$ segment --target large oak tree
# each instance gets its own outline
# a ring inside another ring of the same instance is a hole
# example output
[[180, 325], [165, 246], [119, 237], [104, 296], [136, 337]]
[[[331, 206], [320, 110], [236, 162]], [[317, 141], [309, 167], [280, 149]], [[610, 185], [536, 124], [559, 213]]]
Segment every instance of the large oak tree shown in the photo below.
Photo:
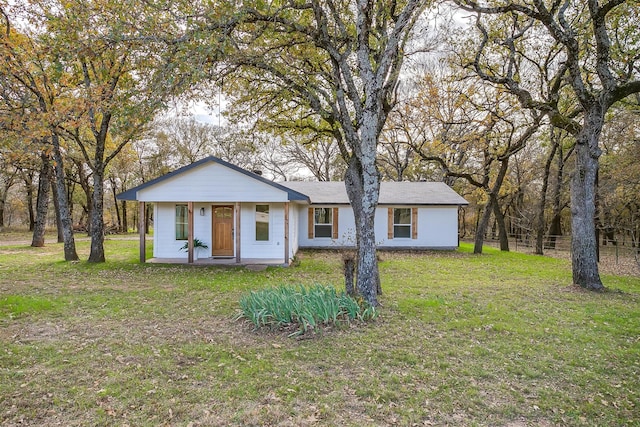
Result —
[[637, 29], [638, 3], [630, 0], [588, 1], [550, 0], [476, 2], [472, 0], [454, 0], [460, 7], [477, 14], [476, 27], [480, 36], [471, 65], [485, 81], [505, 87], [517, 96], [524, 107], [541, 111], [549, 116], [552, 124], [571, 133], [576, 141], [575, 155], [576, 167], [571, 180], [572, 247], [573, 282], [593, 291], [603, 289], [597, 265], [597, 242], [594, 224], [597, 174], [601, 150], [599, 143], [607, 112], [614, 104], [635, 93], [640, 92], [640, 34]]
[[[3, 19], [0, 25], [0, 72], [3, 77], [2, 91], [3, 128], [23, 141], [23, 150], [34, 141], [48, 141], [50, 148], [43, 152], [43, 161], [48, 163], [47, 152], [52, 152], [54, 163], [57, 203], [57, 211], [62, 229], [65, 261], [78, 260], [73, 232], [71, 215], [68, 203], [61, 141], [56, 130], [58, 125], [64, 118], [70, 104], [69, 89], [67, 85], [68, 70], [58, 61], [58, 55], [50, 49], [50, 45], [40, 42], [37, 31], [17, 30], [13, 27], [14, 22], [30, 22], [30, 28], [37, 27], [36, 22], [17, 16], [23, 9], [19, 7], [9, 8], [5, 5], [0, 5], [0, 9]], [[46, 209], [44, 202], [40, 208]]]
[[225, 67], [215, 69], [225, 75], [233, 75], [233, 79], [225, 79], [226, 90], [241, 94], [234, 101], [243, 102], [248, 110], [271, 120], [312, 117], [331, 133], [340, 148], [341, 156], [348, 165], [345, 177], [346, 188], [355, 216], [358, 252], [357, 290], [371, 305], [376, 305], [379, 280], [374, 229], [374, 219], [379, 193], [380, 176], [376, 164], [376, 158], [379, 135], [394, 104], [394, 92], [397, 86], [408, 40], [415, 23], [427, 3], [423, 0], [388, 1], [384, 0], [292, 0], [271, 2], [252, 1], [244, 2], [241, 7], [226, 12], [218, 10], [204, 22], [203, 28], [218, 32], [223, 29]]
[[[183, 30], [173, 18], [172, 11], [162, 4], [136, 1], [118, 2], [107, 0], [87, 0], [71, 2], [40, 0], [29, 0], [2, 10], [7, 22], [14, 21], [23, 23], [24, 30], [29, 32], [32, 45], [41, 53], [38, 80], [33, 78], [28, 57], [22, 61], [10, 60], [4, 63], [16, 80], [29, 89], [39, 101], [38, 112], [41, 121], [48, 124], [54, 148], [61, 137], [74, 144], [82, 155], [84, 166], [90, 170], [92, 182], [89, 210], [91, 239], [90, 262], [104, 262], [104, 183], [108, 165], [132, 139], [140, 135], [144, 128], [178, 91], [189, 87], [189, 70], [180, 67], [185, 63], [179, 44], [175, 40], [179, 32]], [[64, 102], [54, 102], [46, 97], [52, 84], [62, 82], [65, 90]], [[23, 59], [18, 50], [6, 47], [5, 51]], [[54, 162], [59, 170], [58, 176], [62, 175], [62, 157]], [[58, 195], [66, 193], [63, 188], [58, 188]]]

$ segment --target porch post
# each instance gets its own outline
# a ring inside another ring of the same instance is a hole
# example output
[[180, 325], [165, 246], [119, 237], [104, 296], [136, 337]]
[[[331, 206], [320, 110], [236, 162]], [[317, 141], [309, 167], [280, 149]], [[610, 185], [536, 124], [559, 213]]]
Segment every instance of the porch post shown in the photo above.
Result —
[[194, 262], [194, 252], [193, 241], [194, 237], [193, 234], [194, 230], [193, 217], [193, 202], [188, 202], [188, 263], [191, 264]]
[[235, 249], [236, 247], [235, 253], [236, 263], [241, 263], [241, 206], [240, 202], [235, 202], [235, 212], [236, 216], [235, 221]]
[[284, 208], [284, 262], [287, 266], [289, 263], [289, 217], [290, 203], [285, 201]]
[[140, 263], [146, 263], [146, 238], [145, 234], [146, 228], [146, 202], [139, 202], [139, 216], [138, 220], [139, 240], [139, 255]]

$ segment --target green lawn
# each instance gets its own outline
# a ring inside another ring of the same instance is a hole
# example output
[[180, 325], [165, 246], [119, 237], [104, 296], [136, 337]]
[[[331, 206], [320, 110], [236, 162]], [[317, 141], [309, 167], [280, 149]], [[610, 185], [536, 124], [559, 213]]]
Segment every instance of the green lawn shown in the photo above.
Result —
[[[137, 241], [107, 239], [107, 264], [64, 263], [59, 243], [36, 249], [24, 245], [0, 246], [0, 425], [132, 425], [224, 426], [229, 425], [374, 425], [529, 426], [581, 425], [606, 426], [640, 425], [640, 277], [603, 276], [610, 291], [596, 295], [571, 286], [570, 266], [566, 261], [487, 249], [485, 255], [473, 256], [468, 245], [457, 252], [381, 255], [382, 304], [375, 322], [328, 329], [310, 339], [293, 339], [278, 331], [256, 332], [245, 322], [235, 320], [239, 299], [246, 291], [284, 284], [331, 284], [342, 287], [339, 258], [323, 253], [302, 253], [300, 266], [255, 272], [237, 268], [138, 265]], [[77, 242], [82, 258], [87, 259], [89, 241]]]

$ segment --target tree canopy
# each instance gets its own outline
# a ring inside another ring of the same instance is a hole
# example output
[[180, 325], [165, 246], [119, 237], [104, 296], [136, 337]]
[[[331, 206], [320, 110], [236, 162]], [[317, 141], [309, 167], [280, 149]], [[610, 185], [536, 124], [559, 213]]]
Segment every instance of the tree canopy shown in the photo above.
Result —
[[[640, 93], [640, 39], [635, 21], [639, 5], [631, 0], [568, 2], [536, 0], [532, 2], [456, 0], [449, 5], [472, 14], [461, 28], [444, 19], [447, 38], [437, 45], [426, 34], [434, 30], [426, 21], [428, 1], [341, 0], [212, 2], [208, 1], [128, 1], [86, 0], [75, 2], [34, 0], [18, 3], [1, 0], [0, 118], [3, 162], [13, 165], [2, 176], [4, 199], [20, 177], [24, 184], [29, 214], [34, 224], [32, 196], [39, 178], [36, 218], [46, 216], [47, 180], [53, 166], [57, 209], [65, 234], [65, 259], [76, 259], [72, 226], [74, 198], [79, 199], [93, 237], [90, 261], [103, 261], [104, 201], [105, 185], [115, 193], [170, 169], [212, 154], [248, 167], [262, 169], [283, 180], [296, 175], [294, 164], [305, 165], [317, 179], [344, 178], [355, 215], [358, 255], [357, 291], [375, 306], [379, 286], [373, 222], [381, 179], [442, 179], [469, 195], [476, 211], [476, 249], [481, 248], [487, 221], [493, 215], [500, 238], [536, 227], [540, 249], [544, 227], [558, 235], [566, 197], [566, 175], [570, 174], [574, 282], [591, 289], [602, 289], [597, 266], [597, 228], [611, 235], [611, 224], [626, 222], [629, 232], [637, 228], [634, 179], [618, 179], [622, 166], [635, 177], [632, 161], [636, 136], [637, 99], [629, 96]], [[212, 99], [224, 91], [232, 127], [206, 126], [187, 121], [161, 121], [156, 118], [174, 100]], [[429, 60], [443, 69], [417, 73]], [[12, 162], [22, 152], [28, 154], [28, 162]], [[553, 208], [546, 209], [546, 192], [550, 192]], [[429, 55], [424, 51], [436, 45], [440, 50]], [[534, 200], [532, 188], [545, 196]], [[602, 195], [596, 206], [597, 184]], [[408, 57], [416, 67], [406, 67]], [[75, 184], [83, 191], [74, 195]]]
[[598, 272], [595, 222], [596, 190], [599, 160], [601, 154], [600, 139], [607, 111], [615, 104], [640, 90], [640, 39], [635, 18], [638, 12], [637, 1], [613, 0], [603, 4], [595, 0], [584, 2], [569, 2], [536, 0], [531, 3], [516, 1], [499, 1], [480, 4], [472, 0], [454, 0], [460, 8], [477, 13], [476, 26], [480, 38], [467, 65], [485, 81], [506, 88], [517, 97], [522, 106], [548, 115], [552, 124], [570, 133], [576, 140], [576, 170], [572, 176], [571, 189], [573, 281], [588, 289], [601, 290], [603, 286]]
[[225, 90], [238, 94], [237, 100], [256, 114], [264, 115], [274, 127], [285, 126], [303, 129], [315, 128], [332, 136], [338, 145], [342, 157], [348, 166], [345, 178], [348, 193], [356, 219], [356, 233], [359, 251], [358, 262], [357, 291], [372, 305], [377, 305], [376, 294], [379, 288], [373, 221], [379, 193], [379, 173], [376, 166], [376, 156], [379, 136], [395, 101], [394, 96], [404, 57], [403, 53], [415, 23], [428, 2], [417, 0], [408, 0], [400, 2], [374, 1], [328, 1], [315, 0], [307, 2], [297, 1], [266, 3], [260, 1], [245, 2], [235, 10], [207, 16], [203, 26], [207, 29], [224, 29], [225, 56], [221, 67], [216, 69], [224, 75], [233, 75], [232, 81], [225, 80]]

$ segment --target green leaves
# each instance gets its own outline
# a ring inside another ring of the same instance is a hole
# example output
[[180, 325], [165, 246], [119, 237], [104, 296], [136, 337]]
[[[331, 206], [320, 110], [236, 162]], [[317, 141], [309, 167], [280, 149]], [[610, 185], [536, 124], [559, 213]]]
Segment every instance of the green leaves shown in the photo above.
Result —
[[[193, 238], [193, 244], [194, 248], [200, 248], [207, 249], [208, 245], [201, 240], [197, 238]], [[189, 247], [189, 243], [185, 241], [185, 244], [179, 249], [187, 251]]]
[[364, 302], [358, 301], [343, 292], [339, 294], [333, 286], [314, 285], [307, 288], [303, 286], [296, 287], [284, 285], [276, 288], [269, 288], [258, 291], [253, 291], [243, 296], [240, 300], [241, 312], [238, 317], [247, 319], [258, 328], [266, 326], [279, 328], [298, 327], [290, 336], [303, 334], [323, 326], [327, 326], [355, 320], [365, 321], [375, 318], [377, 314], [374, 307], [370, 307]]

